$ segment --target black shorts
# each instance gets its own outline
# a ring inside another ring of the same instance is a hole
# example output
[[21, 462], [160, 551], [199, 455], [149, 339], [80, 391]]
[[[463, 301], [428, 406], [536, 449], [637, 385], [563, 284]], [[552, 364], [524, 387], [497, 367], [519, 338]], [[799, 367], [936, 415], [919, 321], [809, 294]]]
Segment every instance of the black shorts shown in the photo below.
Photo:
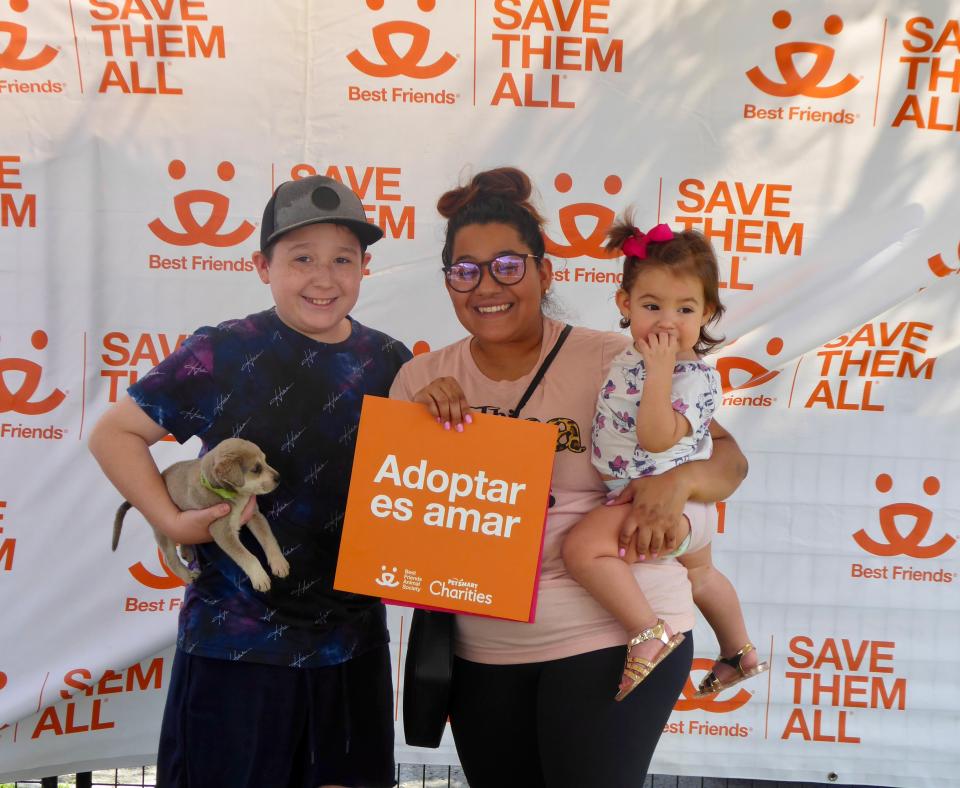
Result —
[[301, 788], [310, 788], [329, 783], [347, 786], [391, 786], [395, 785], [393, 698], [389, 647], [384, 645], [336, 666], [305, 669], [205, 658], [176, 651], [161, 731], [157, 771], [157, 788]]

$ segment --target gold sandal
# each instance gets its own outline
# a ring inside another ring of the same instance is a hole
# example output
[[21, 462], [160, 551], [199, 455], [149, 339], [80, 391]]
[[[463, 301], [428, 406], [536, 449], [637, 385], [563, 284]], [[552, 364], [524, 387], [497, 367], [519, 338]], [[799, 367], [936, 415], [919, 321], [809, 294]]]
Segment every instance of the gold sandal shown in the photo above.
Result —
[[[653, 627], [643, 630], [630, 640], [627, 645], [627, 654], [621, 678], [625, 677], [632, 682], [627, 688], [619, 691], [614, 700], [621, 701], [641, 683], [685, 638], [684, 633], [676, 633], [671, 638], [667, 636], [665, 622], [659, 618], [657, 622]], [[632, 656], [629, 651], [635, 646], [652, 639], [660, 640], [664, 645], [653, 660]]]
[[729, 658], [725, 658], [720, 654], [714, 663], [721, 663], [735, 669], [740, 674], [726, 681], [721, 681], [712, 670], [700, 683], [694, 697], [702, 697], [718, 693], [743, 681], [767, 670], [769, 666], [767, 662], [762, 662], [752, 668], [744, 669], [742, 665], [742, 658], [748, 653], [756, 650], [754, 645], [748, 642], [742, 649]]

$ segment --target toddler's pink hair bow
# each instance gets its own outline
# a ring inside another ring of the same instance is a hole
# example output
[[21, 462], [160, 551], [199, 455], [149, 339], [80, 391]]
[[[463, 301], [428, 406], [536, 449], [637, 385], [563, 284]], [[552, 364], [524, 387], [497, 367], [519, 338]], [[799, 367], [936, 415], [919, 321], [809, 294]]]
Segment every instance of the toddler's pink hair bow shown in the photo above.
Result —
[[643, 260], [647, 255], [647, 247], [649, 242], [664, 242], [672, 240], [674, 236], [672, 231], [667, 224], [661, 223], [652, 228], [649, 232], [644, 233], [637, 228], [633, 228], [633, 235], [622, 244], [622, 251], [624, 255]]

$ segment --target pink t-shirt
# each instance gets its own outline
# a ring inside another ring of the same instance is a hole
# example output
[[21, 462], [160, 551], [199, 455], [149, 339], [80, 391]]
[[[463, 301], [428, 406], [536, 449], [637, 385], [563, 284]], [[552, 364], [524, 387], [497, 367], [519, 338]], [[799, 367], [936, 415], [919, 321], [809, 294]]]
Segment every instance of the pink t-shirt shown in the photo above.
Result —
[[[535, 622], [523, 623], [465, 615], [458, 616], [456, 653], [467, 660], [490, 664], [507, 664], [551, 660], [626, 643], [627, 633], [567, 572], [560, 553], [564, 535], [583, 515], [603, 503], [607, 489], [590, 462], [590, 431], [597, 395], [611, 360], [629, 345], [629, 339], [622, 335], [575, 327], [545, 376], [524, 407], [520, 417], [556, 424], [559, 432], [552, 479], [552, 504], [548, 513]], [[413, 358], [401, 368], [390, 391], [391, 398], [411, 400], [416, 392], [438, 377], [453, 377], [460, 383], [472, 408], [480, 412], [506, 415], [517, 404], [544, 357], [554, 345], [563, 325], [547, 318], [540, 359], [528, 375], [513, 381], [492, 381], [477, 368], [470, 351], [470, 337], [439, 350]], [[671, 559], [634, 566], [635, 575], [652, 608], [677, 632], [693, 628], [694, 610], [690, 586], [685, 569]]]

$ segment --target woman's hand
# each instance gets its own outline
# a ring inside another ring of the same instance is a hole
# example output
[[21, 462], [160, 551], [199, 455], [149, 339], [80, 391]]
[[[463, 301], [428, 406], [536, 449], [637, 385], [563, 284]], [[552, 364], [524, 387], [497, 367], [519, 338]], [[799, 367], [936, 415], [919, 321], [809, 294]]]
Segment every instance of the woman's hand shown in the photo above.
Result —
[[655, 557], [673, 552], [686, 536], [686, 529], [682, 524], [683, 508], [688, 499], [690, 490], [682, 466], [667, 473], [632, 480], [609, 505], [631, 503], [632, 507], [621, 526], [620, 545], [625, 555], [630, 555], [633, 550], [641, 561], [647, 556]]
[[444, 428], [448, 430], [453, 427], [458, 431], [463, 431], [463, 425], [472, 423], [471, 409], [464, 393], [458, 381], [451, 377], [442, 377], [436, 379], [420, 390], [413, 396], [413, 401], [426, 405], [429, 411]]

